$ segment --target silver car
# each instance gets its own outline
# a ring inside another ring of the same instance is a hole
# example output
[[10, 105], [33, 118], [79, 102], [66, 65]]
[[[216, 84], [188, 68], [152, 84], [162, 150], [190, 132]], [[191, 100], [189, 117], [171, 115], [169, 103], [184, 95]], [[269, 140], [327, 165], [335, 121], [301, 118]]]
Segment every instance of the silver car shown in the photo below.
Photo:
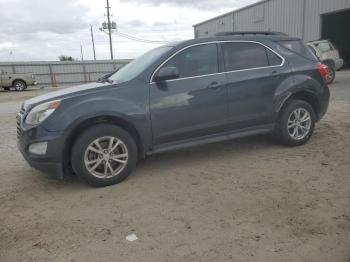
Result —
[[328, 83], [332, 83], [334, 81], [335, 77], [335, 72], [339, 70], [343, 67], [344, 63], [343, 59], [341, 58], [338, 50], [337, 49], [330, 41], [326, 40], [321, 40], [317, 41], [313, 41], [306, 44], [310, 49], [320, 60], [321, 61], [328, 66], [329, 70], [329, 79]]

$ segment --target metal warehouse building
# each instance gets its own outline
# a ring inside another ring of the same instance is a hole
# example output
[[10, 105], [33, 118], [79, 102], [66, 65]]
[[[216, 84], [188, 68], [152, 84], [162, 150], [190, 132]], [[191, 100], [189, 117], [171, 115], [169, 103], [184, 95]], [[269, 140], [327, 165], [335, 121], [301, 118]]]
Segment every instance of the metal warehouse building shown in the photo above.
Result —
[[322, 39], [327, 39], [332, 41], [337, 46], [345, 60], [350, 64], [350, 0], [265, 0], [231, 12], [194, 25], [195, 38], [211, 36], [219, 32], [256, 31], [277, 31], [286, 33], [290, 35], [299, 37], [306, 41]]

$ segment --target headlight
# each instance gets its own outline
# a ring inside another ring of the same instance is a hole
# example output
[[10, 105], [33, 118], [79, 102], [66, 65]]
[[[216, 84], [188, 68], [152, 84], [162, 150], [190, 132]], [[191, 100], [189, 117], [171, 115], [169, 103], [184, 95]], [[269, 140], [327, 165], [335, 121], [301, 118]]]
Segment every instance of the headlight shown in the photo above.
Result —
[[25, 120], [26, 125], [27, 124], [34, 125], [38, 124], [42, 122], [54, 112], [60, 105], [61, 100], [54, 100], [56, 101], [52, 101], [38, 105], [32, 109], [30, 111]]

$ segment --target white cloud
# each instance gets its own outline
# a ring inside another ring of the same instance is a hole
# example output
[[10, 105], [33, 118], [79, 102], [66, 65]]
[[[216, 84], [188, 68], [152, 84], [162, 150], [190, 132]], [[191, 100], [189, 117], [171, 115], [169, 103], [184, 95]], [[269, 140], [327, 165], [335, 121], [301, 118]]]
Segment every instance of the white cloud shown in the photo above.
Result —
[[158, 5], [166, 5], [181, 6], [190, 7], [202, 10], [221, 10], [225, 8], [235, 9], [242, 6], [242, 4], [247, 5], [254, 2], [258, 2], [255, 0], [224, 0], [220, 1], [216, 0], [197, 0], [193, 1], [183, 0], [120, 0], [123, 2], [132, 2], [141, 4]]
[[[80, 44], [84, 45], [84, 59], [93, 59], [89, 25], [93, 25], [95, 35], [97, 59], [106, 59], [110, 57], [109, 53], [108, 36], [104, 33], [99, 31], [100, 24], [105, 20], [105, 0], [30, 0], [1, 0], [0, 5], [0, 61], [13, 60], [56, 60], [59, 55], [66, 54], [80, 59]], [[220, 14], [258, 0], [200, 0], [196, 1], [178, 0], [114, 0], [110, 2], [112, 8], [113, 20], [117, 22], [119, 31], [140, 38], [154, 40], [171, 41], [192, 38], [193, 34], [192, 25]], [[158, 45], [136, 42], [113, 35], [114, 50], [117, 58], [133, 58]]]

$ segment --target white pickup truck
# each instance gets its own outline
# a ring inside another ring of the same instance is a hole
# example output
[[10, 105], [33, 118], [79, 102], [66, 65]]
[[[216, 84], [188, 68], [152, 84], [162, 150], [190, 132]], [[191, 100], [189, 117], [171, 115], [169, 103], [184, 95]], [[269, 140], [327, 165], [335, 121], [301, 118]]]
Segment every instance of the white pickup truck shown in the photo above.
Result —
[[33, 85], [37, 85], [37, 82], [33, 73], [21, 73], [15, 74], [9, 73], [2, 71], [0, 71], [0, 88], [2, 88], [6, 90], [10, 90], [12, 88], [16, 90], [17, 91], [23, 91], [29, 86]]

